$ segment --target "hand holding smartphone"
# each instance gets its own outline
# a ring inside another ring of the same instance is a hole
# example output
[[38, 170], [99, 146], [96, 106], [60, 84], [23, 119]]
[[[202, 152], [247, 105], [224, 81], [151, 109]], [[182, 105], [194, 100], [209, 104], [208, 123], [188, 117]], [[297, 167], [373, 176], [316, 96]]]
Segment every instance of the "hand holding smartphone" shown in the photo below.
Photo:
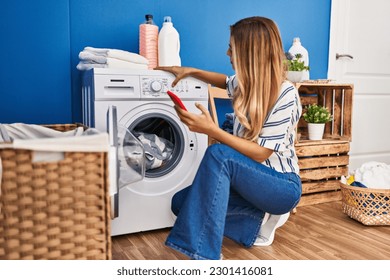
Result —
[[182, 109], [186, 111], [187, 111], [187, 110], [182, 101], [177, 95], [172, 92], [168, 90], [167, 93], [168, 95], [174, 103], [174, 104], [178, 106]]

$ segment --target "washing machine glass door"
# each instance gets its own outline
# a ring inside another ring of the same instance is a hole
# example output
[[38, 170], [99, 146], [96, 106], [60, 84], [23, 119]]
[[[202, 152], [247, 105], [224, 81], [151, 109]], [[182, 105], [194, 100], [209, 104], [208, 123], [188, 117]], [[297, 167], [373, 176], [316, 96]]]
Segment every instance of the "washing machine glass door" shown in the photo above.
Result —
[[119, 189], [127, 185], [135, 182], [140, 181], [144, 178], [145, 174], [146, 167], [145, 152], [143, 144], [125, 127], [122, 125], [118, 124], [118, 151], [119, 173]]
[[145, 175], [145, 153], [143, 145], [127, 128], [119, 124], [117, 120], [117, 112], [115, 106], [110, 106], [107, 112], [107, 131], [109, 135], [110, 144], [109, 161], [109, 172], [111, 204], [111, 212], [113, 218], [118, 217], [119, 201], [119, 189], [129, 184], [142, 180]]
[[128, 130], [135, 136], [138, 138], [143, 145], [145, 150], [146, 168], [145, 177], [150, 178], [155, 178], [163, 176], [172, 171], [178, 164], [182, 158], [184, 150], [184, 144], [185, 140], [182, 130], [174, 119], [168, 115], [160, 112], [154, 112], [146, 111], [138, 117], [128, 126]]

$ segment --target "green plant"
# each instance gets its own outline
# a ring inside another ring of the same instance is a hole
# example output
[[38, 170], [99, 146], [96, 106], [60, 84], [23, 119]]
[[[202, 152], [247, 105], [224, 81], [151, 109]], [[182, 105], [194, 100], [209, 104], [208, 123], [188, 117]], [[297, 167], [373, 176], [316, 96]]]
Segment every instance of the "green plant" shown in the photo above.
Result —
[[311, 104], [306, 107], [306, 111], [303, 115], [304, 120], [309, 123], [324, 123], [328, 122], [332, 120], [332, 116], [326, 107], [321, 106], [316, 104]]
[[302, 55], [299, 53], [294, 56], [293, 56], [289, 53], [287, 53], [286, 56], [288, 58], [287, 61], [288, 71], [299, 71], [310, 70], [309, 66], [306, 66], [302, 60], [301, 61]]

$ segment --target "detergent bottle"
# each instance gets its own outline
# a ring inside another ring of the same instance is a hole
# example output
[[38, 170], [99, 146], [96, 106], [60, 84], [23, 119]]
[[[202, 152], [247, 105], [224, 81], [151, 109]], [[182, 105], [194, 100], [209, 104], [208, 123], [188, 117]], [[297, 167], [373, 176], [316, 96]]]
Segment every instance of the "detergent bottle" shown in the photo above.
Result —
[[140, 55], [144, 56], [148, 61], [148, 69], [154, 69], [158, 64], [158, 26], [154, 24], [153, 15], [149, 14], [145, 16], [146, 21], [142, 24], [140, 24], [139, 29], [139, 51]]
[[[299, 37], [297, 37], [293, 39], [293, 43], [289, 50], [289, 53], [293, 55], [295, 57], [296, 54], [301, 54], [302, 56], [301, 60], [304, 62], [305, 66], [309, 66], [309, 55], [307, 50], [302, 45]], [[308, 80], [310, 79], [310, 75], [309, 70], [305, 70], [303, 74], [302, 80]]]
[[180, 49], [180, 39], [178, 31], [174, 27], [170, 16], [164, 17], [164, 22], [159, 34], [158, 39], [158, 52], [159, 66], [181, 66]]

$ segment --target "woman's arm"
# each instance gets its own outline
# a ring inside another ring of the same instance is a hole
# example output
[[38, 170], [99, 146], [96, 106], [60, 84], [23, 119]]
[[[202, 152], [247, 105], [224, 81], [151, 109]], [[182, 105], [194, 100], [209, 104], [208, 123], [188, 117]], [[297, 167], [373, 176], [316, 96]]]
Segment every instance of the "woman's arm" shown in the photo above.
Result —
[[195, 68], [190, 67], [168, 66], [170, 67], [164, 66], [166, 67], [160, 66], [162, 67], [156, 67], [155, 70], [160, 70], [167, 71], [173, 73], [176, 77], [172, 84], [172, 87], [176, 85], [178, 81], [188, 76], [192, 76], [193, 77], [220, 88], [226, 88], [226, 80], [227, 76], [223, 74], [215, 72], [207, 71]]
[[[262, 147], [256, 143], [228, 133], [217, 126], [212, 119], [208, 110], [199, 104], [196, 104], [197, 108], [203, 112], [199, 115], [186, 111], [174, 106], [182, 122], [188, 126], [191, 131], [206, 134], [219, 142], [227, 145], [235, 149], [241, 153], [258, 162], [262, 162], [269, 158], [273, 151], [270, 149]], [[175, 86], [179, 80], [185, 77], [190, 76], [197, 78], [207, 83], [209, 83], [220, 88], [226, 88], [226, 75], [214, 72], [207, 71], [189, 67], [182, 67], [175, 66], [171, 67], [157, 67], [156, 70], [161, 70], [170, 72], [177, 76], [171, 86]]]
[[269, 158], [273, 151], [271, 149], [265, 148], [256, 143], [231, 134], [223, 130], [216, 125], [213, 121], [207, 109], [202, 105], [197, 103], [196, 106], [202, 113], [199, 115], [183, 110], [175, 106], [175, 108], [182, 122], [186, 124], [191, 131], [206, 134], [219, 142], [227, 145], [233, 148], [241, 153], [258, 162], [262, 162]]
[[243, 154], [248, 157], [258, 162], [262, 162], [269, 158], [273, 152], [272, 150], [261, 146], [259, 144], [242, 138], [231, 134], [225, 131], [219, 128], [209, 134], [209, 136], [221, 143], [227, 145]]

